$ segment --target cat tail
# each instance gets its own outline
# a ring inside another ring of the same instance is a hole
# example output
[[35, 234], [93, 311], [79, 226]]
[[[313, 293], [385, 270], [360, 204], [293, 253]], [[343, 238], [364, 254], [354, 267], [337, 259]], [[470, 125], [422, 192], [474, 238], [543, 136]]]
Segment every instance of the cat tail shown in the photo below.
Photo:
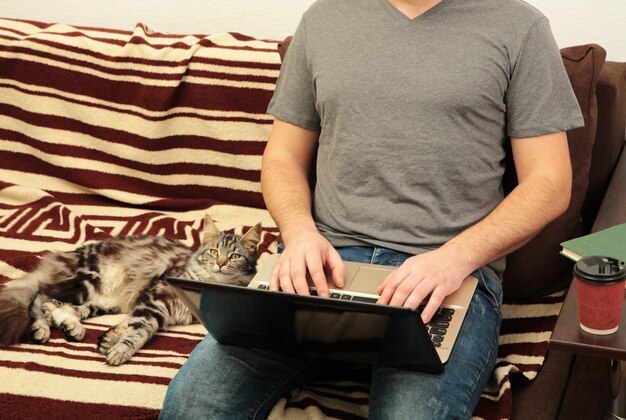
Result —
[[31, 324], [31, 320], [29, 312], [30, 306], [35, 299], [39, 290], [39, 283], [36, 277], [28, 273], [26, 276], [9, 282], [0, 292], [0, 345], [8, 345], [18, 343], [27, 332]]

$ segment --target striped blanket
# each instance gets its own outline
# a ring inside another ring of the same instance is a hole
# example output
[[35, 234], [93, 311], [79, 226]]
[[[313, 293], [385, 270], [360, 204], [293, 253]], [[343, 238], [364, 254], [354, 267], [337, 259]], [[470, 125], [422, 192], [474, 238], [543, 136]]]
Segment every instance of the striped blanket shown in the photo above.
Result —
[[[194, 246], [199, 243], [198, 231], [205, 212], [209, 213], [220, 229], [239, 232], [260, 221], [264, 228], [260, 246], [261, 258], [276, 250], [277, 229], [263, 205], [259, 180], [261, 156], [273, 119], [265, 113], [281, 65], [275, 43], [234, 33], [207, 35], [177, 35], [154, 32], [140, 23], [132, 32], [0, 19], [0, 285], [31, 270], [46, 249], [68, 250], [87, 242], [100, 240], [112, 235], [147, 234], [164, 235]], [[84, 342], [68, 343], [55, 331], [47, 345], [22, 344], [0, 348], [0, 418], [157, 418], [168, 383], [206, 332], [201, 325], [175, 327], [160, 333], [128, 363], [119, 367], [108, 366], [94, 348], [98, 335], [121, 316], [108, 315], [88, 320]], [[512, 375], [532, 380], [542, 364], [551, 331], [563, 297], [555, 296], [538, 301], [506, 304], [498, 364], [491, 384], [486, 390], [474, 415], [485, 419], [510, 417]], [[345, 370], [301, 387], [276, 405], [272, 413], [273, 418], [365, 418], [367, 414], [368, 369]]]

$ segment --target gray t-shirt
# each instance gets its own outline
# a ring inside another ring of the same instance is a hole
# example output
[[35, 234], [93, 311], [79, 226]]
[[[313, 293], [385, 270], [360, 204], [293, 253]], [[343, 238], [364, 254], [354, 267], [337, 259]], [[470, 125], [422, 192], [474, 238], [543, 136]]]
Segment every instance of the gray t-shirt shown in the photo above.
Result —
[[[268, 112], [277, 118], [301, 127], [320, 131], [313, 213], [319, 230], [334, 246], [375, 245], [416, 254], [439, 246], [488, 215], [504, 198], [501, 185], [507, 137], [531, 137], [583, 126], [583, 120], [546, 17], [530, 6], [519, 0], [445, 0], [412, 21], [385, 0], [319, 0], [305, 13], [286, 55]], [[503, 259], [490, 264], [497, 272], [503, 273]]]

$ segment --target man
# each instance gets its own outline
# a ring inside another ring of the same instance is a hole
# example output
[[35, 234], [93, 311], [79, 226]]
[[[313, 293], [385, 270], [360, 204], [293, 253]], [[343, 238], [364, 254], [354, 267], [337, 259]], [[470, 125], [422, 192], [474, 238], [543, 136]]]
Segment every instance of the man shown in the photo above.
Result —
[[[285, 248], [270, 279], [271, 289], [308, 295], [305, 273], [309, 272], [320, 294], [328, 294], [323, 268], [330, 268], [336, 286], [343, 286], [344, 259], [399, 266], [379, 286], [379, 303], [415, 308], [430, 294], [421, 319], [428, 322], [445, 297], [457, 289], [465, 277], [472, 274], [480, 281], [456, 346], [442, 375], [431, 375], [374, 366], [370, 399], [370, 418], [469, 418], [494, 367], [501, 313], [503, 257], [525, 243], [568, 207], [571, 188], [571, 169], [565, 131], [584, 124], [546, 18], [525, 3], [517, 0], [320, 0], [305, 13], [287, 53], [269, 110], [276, 118], [263, 159], [262, 186], [267, 206], [281, 232]], [[317, 372], [316, 361], [218, 345], [207, 339], [196, 350], [171, 387], [165, 409], [179, 386], [202, 363], [229, 374], [194, 384], [212, 397], [197, 396], [200, 405], [214, 417], [267, 415], [276, 399]], [[507, 136], [510, 140], [519, 184], [506, 198], [502, 197], [501, 181]], [[313, 190], [309, 187], [309, 173], [315, 163], [318, 177]], [[227, 389], [232, 401], [210, 388], [219, 384]]]

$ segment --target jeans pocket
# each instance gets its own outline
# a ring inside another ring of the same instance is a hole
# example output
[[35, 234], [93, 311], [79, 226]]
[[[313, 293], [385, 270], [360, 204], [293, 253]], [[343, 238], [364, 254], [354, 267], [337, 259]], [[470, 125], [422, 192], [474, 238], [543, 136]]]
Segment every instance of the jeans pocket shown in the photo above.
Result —
[[479, 283], [478, 286], [480, 288], [489, 296], [491, 303], [494, 309], [499, 312], [502, 306], [503, 296], [502, 288], [499, 282], [487, 273], [484, 271], [487, 271], [483, 268], [476, 271], [473, 274], [477, 279]]

